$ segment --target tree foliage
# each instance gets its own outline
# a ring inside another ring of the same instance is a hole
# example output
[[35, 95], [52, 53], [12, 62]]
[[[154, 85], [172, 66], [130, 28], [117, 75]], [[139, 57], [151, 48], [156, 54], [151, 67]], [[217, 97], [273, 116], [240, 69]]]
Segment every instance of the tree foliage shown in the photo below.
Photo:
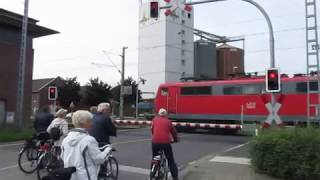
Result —
[[[127, 105], [132, 105], [136, 103], [136, 98], [137, 86], [137, 82], [132, 79], [134, 78], [131, 77], [129, 77], [124, 80], [124, 86], [131, 86], [132, 88], [132, 94], [130, 95], [125, 95], [124, 98], [124, 103]], [[120, 83], [118, 83], [118, 85], [113, 88], [112, 87], [112, 92], [113, 98], [115, 101], [120, 102]], [[141, 98], [141, 93], [139, 89], [139, 101]]]
[[59, 87], [58, 88], [58, 101], [59, 101], [61, 106], [67, 109], [72, 101], [75, 103], [79, 103], [81, 98], [80, 93], [80, 84], [81, 83], [77, 82], [77, 77], [72, 77], [74, 78], [66, 78], [65, 80], [61, 80], [63, 81], [63, 85]]
[[94, 106], [102, 102], [110, 102], [110, 98], [112, 97], [111, 90], [111, 86], [108, 84], [104, 82], [97, 77], [98, 78], [90, 79], [89, 82], [85, 86], [84, 93], [83, 102], [85, 105]]

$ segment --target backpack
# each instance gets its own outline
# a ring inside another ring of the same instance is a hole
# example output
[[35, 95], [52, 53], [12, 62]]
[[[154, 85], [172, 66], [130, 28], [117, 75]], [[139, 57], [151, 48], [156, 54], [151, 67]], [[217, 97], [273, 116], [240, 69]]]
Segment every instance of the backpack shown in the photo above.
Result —
[[62, 132], [59, 126], [54, 126], [56, 127], [51, 128], [50, 132], [49, 135], [50, 133], [50, 138], [55, 141], [59, 140], [62, 135]]

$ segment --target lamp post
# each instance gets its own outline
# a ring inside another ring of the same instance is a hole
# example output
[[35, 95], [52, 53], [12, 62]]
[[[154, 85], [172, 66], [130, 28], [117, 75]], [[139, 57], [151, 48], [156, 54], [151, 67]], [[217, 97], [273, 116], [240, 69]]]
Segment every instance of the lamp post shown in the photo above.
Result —
[[146, 80], [140, 77], [137, 83], [136, 88], [136, 120], [138, 120], [138, 114], [139, 116], [138, 111], [139, 96], [139, 85], [140, 83], [145, 84], [145, 82]]

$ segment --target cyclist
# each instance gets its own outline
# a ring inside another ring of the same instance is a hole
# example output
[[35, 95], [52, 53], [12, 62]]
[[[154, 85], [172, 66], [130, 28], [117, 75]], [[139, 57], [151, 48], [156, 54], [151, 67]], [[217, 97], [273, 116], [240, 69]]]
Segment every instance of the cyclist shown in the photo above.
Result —
[[88, 111], [79, 110], [74, 113], [72, 117], [72, 122], [75, 128], [76, 129], [71, 130], [67, 136], [63, 141], [61, 146], [62, 150], [61, 156], [63, 160], [65, 168], [71, 167], [75, 167], [77, 171], [72, 174], [71, 180], [97, 180], [99, 165], [104, 163], [107, 154], [111, 151], [111, 147], [106, 148], [104, 151], [99, 151], [98, 144], [94, 137], [90, 136], [87, 132], [91, 127], [92, 114]]
[[47, 131], [51, 136], [51, 137], [54, 141], [54, 145], [58, 151], [57, 153], [59, 154], [60, 152], [60, 147], [63, 140], [67, 135], [68, 133], [68, 124], [65, 118], [66, 118], [67, 110], [66, 110], [62, 108], [56, 112], [55, 117], [56, 117], [51, 123], [47, 129]]
[[49, 111], [49, 107], [47, 106], [45, 106], [41, 108], [40, 112], [36, 114], [34, 122], [34, 129], [35, 129], [37, 133], [44, 132], [46, 132], [47, 129], [50, 124], [54, 118], [54, 117]]
[[153, 157], [156, 156], [159, 151], [163, 150], [166, 157], [168, 161], [168, 163], [173, 180], [178, 180], [178, 169], [174, 159], [174, 157], [171, 145], [172, 141], [174, 142], [178, 142], [178, 138], [177, 133], [174, 127], [171, 122], [167, 117], [167, 112], [165, 109], [161, 108], [158, 113], [158, 117], [157, 115], [152, 121], [152, 125], [151, 129], [152, 133], [152, 151]]
[[98, 105], [97, 112], [93, 117], [92, 122], [92, 127], [90, 131], [90, 135], [94, 137], [97, 141], [98, 142], [100, 147], [105, 145], [106, 144], [110, 144], [110, 140], [109, 136], [116, 136], [116, 128], [112, 121], [110, 117], [111, 108], [109, 103], [101, 103]]

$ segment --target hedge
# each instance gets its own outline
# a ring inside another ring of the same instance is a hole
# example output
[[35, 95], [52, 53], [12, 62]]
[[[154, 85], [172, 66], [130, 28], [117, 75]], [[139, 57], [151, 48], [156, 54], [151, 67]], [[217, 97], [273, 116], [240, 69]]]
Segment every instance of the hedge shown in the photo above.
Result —
[[263, 173], [280, 178], [294, 180], [320, 180], [320, 130], [311, 128], [292, 128], [290, 129], [273, 129], [265, 131], [258, 136], [253, 138], [250, 143], [250, 152], [252, 167], [258, 172]]

